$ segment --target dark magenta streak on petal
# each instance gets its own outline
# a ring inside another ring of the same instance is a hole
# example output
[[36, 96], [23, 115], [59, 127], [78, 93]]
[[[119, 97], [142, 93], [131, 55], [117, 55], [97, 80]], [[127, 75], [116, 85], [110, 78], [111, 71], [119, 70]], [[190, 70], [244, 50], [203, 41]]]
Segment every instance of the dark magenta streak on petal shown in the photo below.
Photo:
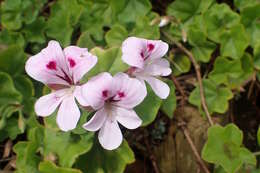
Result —
[[47, 69], [52, 70], [57, 70], [57, 66], [55, 61], [49, 61], [47, 65], [46, 66]]

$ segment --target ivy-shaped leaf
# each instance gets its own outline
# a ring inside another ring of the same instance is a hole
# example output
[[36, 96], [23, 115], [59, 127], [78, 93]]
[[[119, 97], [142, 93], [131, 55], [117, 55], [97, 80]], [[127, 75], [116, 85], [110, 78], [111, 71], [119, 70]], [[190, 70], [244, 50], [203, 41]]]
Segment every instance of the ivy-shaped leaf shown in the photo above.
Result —
[[219, 37], [222, 32], [231, 27], [240, 23], [240, 17], [237, 13], [233, 12], [227, 4], [223, 3], [221, 4], [214, 4], [208, 11], [204, 13], [204, 20], [207, 28], [208, 36], [210, 39], [214, 41], [219, 43], [220, 42], [220, 38]]
[[221, 165], [227, 173], [235, 173], [241, 168], [242, 164], [247, 164], [256, 165], [256, 159], [254, 155], [247, 149], [243, 147], [241, 147], [242, 143], [243, 135], [242, 131], [236, 126], [233, 124], [229, 124], [228, 126], [222, 127], [218, 125], [215, 125], [209, 128], [208, 133], [208, 139], [202, 150], [202, 158], [208, 162]]
[[44, 155], [47, 156], [50, 154], [57, 154], [57, 155], [59, 159], [59, 164], [64, 167], [71, 167], [77, 158], [79, 156], [87, 152], [91, 149], [92, 145], [93, 137], [93, 133], [87, 133], [83, 135], [78, 135], [70, 133], [58, 132], [48, 128], [45, 128], [44, 135]]
[[43, 6], [45, 4], [46, 0], [40, 0], [42, 1], [36, 0], [6, 0], [1, 3], [1, 22], [4, 27], [10, 30], [16, 30], [21, 28], [24, 21], [27, 25], [28, 24], [32, 23], [36, 18], [37, 17], [40, 10]]
[[[204, 93], [205, 97], [209, 112], [211, 113], [215, 112], [220, 113], [225, 113], [228, 107], [228, 102], [233, 96], [232, 92], [229, 89], [225, 87], [216, 85], [213, 80], [208, 79], [204, 79], [203, 81]], [[199, 87], [197, 86], [191, 93], [189, 98], [189, 102], [194, 105], [198, 107], [201, 111], [201, 103]]]
[[210, 74], [209, 73], [209, 78], [213, 80], [218, 85], [223, 83], [228, 84], [228, 81], [230, 77], [236, 78], [240, 76], [242, 72], [242, 68], [240, 60], [229, 60], [228, 58], [224, 57], [217, 57], [215, 62], [214, 63], [214, 67]]
[[19, 142], [15, 145], [13, 149], [17, 156], [16, 163], [17, 168], [16, 172], [19, 173], [26, 173], [31, 172], [36, 173], [40, 173], [38, 170], [38, 165], [41, 159], [37, 154], [36, 155], [38, 149], [41, 144], [41, 143], [43, 136], [43, 129], [37, 127], [30, 130], [28, 135], [29, 141], [25, 142]]
[[124, 26], [118, 24], [116, 25], [115, 25], [106, 33], [105, 38], [108, 45], [108, 46], [112, 47], [110, 46], [121, 46], [122, 42], [128, 37], [128, 32], [124, 27]]
[[246, 29], [248, 35], [250, 39], [251, 46], [254, 47], [258, 43], [260, 43], [259, 36], [260, 38], [260, 21], [259, 23], [260, 17], [259, 11], [260, 9], [260, 3], [259, 1], [256, 5], [252, 4], [251, 4], [245, 8], [244, 7], [241, 11], [241, 15], [242, 19], [241, 20]]
[[177, 104], [175, 92], [175, 87], [172, 81], [168, 80], [167, 81], [168, 86], [169, 84], [170, 89], [170, 93], [168, 97], [166, 97], [168, 98], [162, 101], [161, 109], [169, 118], [173, 118], [173, 114], [176, 108]]
[[249, 44], [249, 40], [247, 36], [244, 28], [242, 24], [234, 26], [228, 30], [227, 30], [220, 35], [220, 41], [221, 45], [220, 50], [222, 56], [226, 56], [230, 57], [234, 59], [238, 59], [242, 57], [246, 48], [247, 48]]
[[24, 53], [22, 48], [16, 45], [12, 45], [7, 48], [0, 51], [0, 71], [6, 72], [13, 76], [19, 74], [24, 71], [24, 66], [26, 57]]
[[129, 1], [126, 1], [126, 4], [124, 9], [119, 13], [118, 18], [119, 21], [125, 23], [134, 23], [135, 21], [138, 17], [142, 17], [144, 16], [151, 10], [152, 6], [149, 0], [133, 0]]
[[216, 48], [216, 45], [212, 42], [208, 41], [206, 35], [202, 30], [201, 32], [201, 28], [195, 28], [194, 25], [189, 26], [191, 27], [188, 32], [188, 37], [189, 43], [193, 46], [192, 51], [193, 54], [197, 61], [207, 62], [210, 60], [211, 56], [211, 55]]
[[73, 33], [73, 28], [78, 22], [83, 9], [83, 6], [79, 5], [77, 1], [78, 0], [61, 0], [54, 3], [51, 7], [51, 14], [47, 22], [47, 32], [46, 30], [47, 36], [48, 36], [55, 39], [61, 43], [64, 47], [69, 45], [71, 41], [72, 31]]
[[6, 29], [3, 29], [0, 33], [0, 44], [6, 45], [10, 46], [8, 45], [13, 45], [15, 44], [21, 47], [24, 47], [25, 43], [25, 42], [24, 38], [22, 34], [18, 32], [14, 32]]
[[113, 74], [117, 73], [118, 72], [126, 71], [128, 67], [129, 66], [122, 62], [121, 55], [121, 49], [116, 47], [111, 48], [104, 50], [100, 48], [96, 47], [91, 50], [91, 54], [92, 53], [98, 57], [98, 62], [95, 66], [87, 75], [89, 77], [91, 77], [98, 74], [98, 73], [107, 71]]
[[168, 6], [167, 13], [169, 15], [171, 15], [182, 21], [180, 22], [184, 22], [188, 20], [194, 16], [201, 13], [205, 12], [208, 8], [215, 0], [210, 0], [206, 1], [202, 0], [177, 0], [173, 2]]
[[173, 75], [178, 76], [184, 73], [185, 73], [189, 72], [191, 67], [191, 63], [189, 59], [186, 55], [181, 54], [177, 54], [172, 58], [174, 59], [170, 61], [171, 63], [172, 71]]
[[22, 95], [18, 92], [14, 86], [13, 82], [11, 78], [7, 73], [1, 72], [0, 73], [0, 105], [9, 104], [16, 104], [22, 101]]
[[133, 163], [135, 160], [133, 151], [131, 149], [128, 145], [126, 141], [124, 140], [120, 147], [117, 149], [112, 151], [104, 150], [97, 141], [89, 152], [81, 156], [78, 160], [75, 167], [80, 168], [83, 172], [100, 173], [123, 173], [125, 168], [127, 164]]
[[154, 93], [148, 84], [146, 85], [147, 89], [147, 95], [143, 102], [135, 108], [137, 114], [142, 120], [142, 126], [146, 126], [155, 120], [156, 116], [157, 115], [162, 102], [162, 100], [157, 96]]
[[44, 161], [40, 163], [39, 166], [39, 171], [42, 173], [57, 173], [55, 172], [60, 173], [83, 173], [79, 170], [70, 168], [65, 168], [56, 166], [53, 162], [48, 161]]
[[24, 33], [26, 41], [29, 42], [44, 43], [45, 41], [45, 37], [44, 33], [46, 28], [46, 23], [44, 18], [42, 17], [40, 17], [35, 20], [35, 21], [30, 24], [26, 25], [22, 31]]

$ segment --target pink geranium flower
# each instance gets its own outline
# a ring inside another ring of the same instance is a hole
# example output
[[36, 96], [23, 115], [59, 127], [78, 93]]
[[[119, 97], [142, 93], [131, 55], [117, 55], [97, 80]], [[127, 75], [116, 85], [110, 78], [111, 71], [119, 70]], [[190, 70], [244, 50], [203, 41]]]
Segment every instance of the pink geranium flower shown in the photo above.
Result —
[[168, 85], [157, 78], [160, 76], [168, 76], [171, 72], [170, 65], [167, 60], [162, 58], [168, 51], [168, 44], [162, 41], [158, 40], [149, 40], [133, 37], [129, 37], [123, 42], [122, 49], [122, 58], [124, 62], [131, 66], [129, 70], [129, 73], [137, 78], [143, 82], [146, 81], [151, 87], [157, 96], [158, 95], [162, 100], [168, 97], [170, 90]]
[[131, 78], [127, 75], [123, 73], [118, 73], [113, 77], [108, 73], [101, 73], [87, 82], [82, 88], [82, 92], [84, 97], [89, 104], [97, 111], [91, 119], [85, 124], [83, 126], [86, 130], [91, 131], [95, 131], [99, 130], [98, 138], [100, 143], [105, 149], [112, 150], [118, 147], [121, 143], [123, 138], [121, 131], [119, 127], [118, 122], [125, 127], [129, 129], [134, 129], [140, 126], [142, 122], [141, 120], [133, 109], [136, 106], [142, 102], [146, 95], [146, 89], [144, 85], [137, 79]]
[[47, 47], [39, 53], [34, 56], [30, 57], [26, 63], [25, 69], [28, 74], [33, 78], [47, 85], [55, 91], [47, 95], [40, 97], [37, 101], [35, 105], [35, 111], [38, 116], [43, 116], [43, 117], [51, 115], [56, 109], [59, 105], [59, 108], [56, 121], [61, 130], [66, 131], [70, 130], [75, 128], [80, 117], [80, 111], [75, 101], [75, 97], [79, 103], [84, 106], [90, 105], [82, 98], [81, 93], [81, 87], [79, 84], [80, 79], [97, 63], [97, 58], [88, 52], [86, 48], [81, 48], [74, 46], [66, 47], [63, 51], [58, 42], [54, 41], [50, 41]]

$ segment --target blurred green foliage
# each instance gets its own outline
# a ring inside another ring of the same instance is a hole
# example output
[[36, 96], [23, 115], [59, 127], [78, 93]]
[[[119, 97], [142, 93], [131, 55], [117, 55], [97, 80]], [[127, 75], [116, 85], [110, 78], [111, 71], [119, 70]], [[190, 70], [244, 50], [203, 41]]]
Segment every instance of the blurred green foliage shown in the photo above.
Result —
[[[207, 63], [213, 63], [212, 69], [204, 76], [203, 83], [206, 100], [210, 113], [225, 113], [228, 108], [228, 101], [232, 99], [235, 94], [240, 92], [240, 87], [254, 75], [260, 76], [260, 2], [256, 0], [234, 0], [234, 8], [225, 3], [218, 3], [214, 0], [176, 0], [170, 3], [165, 10], [165, 14], [170, 16], [169, 24], [160, 29], [156, 21], [160, 20], [160, 15], [152, 9], [152, 3], [148, 0], [56, 0], [52, 1], [44, 0], [5, 0], [1, 2], [0, 14], [1, 25], [0, 38], [0, 142], [8, 138], [15, 140], [19, 134], [25, 134], [27, 141], [19, 141], [14, 147], [14, 151], [17, 155], [16, 165], [18, 173], [48, 173], [52, 172], [71, 173], [89, 172], [94, 173], [122, 173], [126, 165], [135, 161], [133, 152], [125, 140], [119, 149], [112, 151], [104, 151], [96, 141], [96, 137], [93, 133], [82, 130], [81, 126], [92, 113], [84, 112], [76, 129], [66, 133], [59, 131], [55, 122], [55, 115], [44, 119], [44, 127], [40, 122], [34, 112], [34, 103], [36, 99], [48, 90], [25, 75], [24, 66], [26, 59], [30, 56], [37, 53], [46, 46], [49, 40], [54, 39], [60, 42], [63, 47], [73, 44], [87, 48], [94, 54], [98, 56], [98, 63], [84, 78], [82, 82], [101, 72], [108, 71], [113, 74], [127, 70], [128, 66], [121, 61], [121, 44], [124, 39], [130, 36], [142, 37], [148, 39], [163, 39], [169, 43], [172, 42], [160, 34], [160, 30], [169, 34], [177, 41], [183, 41], [203, 68]], [[203, 160], [219, 165], [216, 172], [234, 173], [245, 165], [255, 165], [255, 158], [247, 149], [242, 146], [242, 132], [234, 125], [229, 125], [225, 127], [215, 126], [210, 128], [208, 139], [202, 153]], [[144, 102], [135, 109], [143, 121], [143, 126], [148, 125], [154, 121], [159, 111], [171, 118], [177, 105], [174, 86], [171, 80], [165, 79], [171, 89], [170, 96], [165, 100], [159, 99], [148, 86], [148, 95]], [[166, 55], [170, 61], [174, 76], [179, 76], [191, 72], [191, 63], [185, 54], [171, 51]], [[195, 86], [188, 99], [189, 103], [197, 107], [202, 112], [199, 88]]]

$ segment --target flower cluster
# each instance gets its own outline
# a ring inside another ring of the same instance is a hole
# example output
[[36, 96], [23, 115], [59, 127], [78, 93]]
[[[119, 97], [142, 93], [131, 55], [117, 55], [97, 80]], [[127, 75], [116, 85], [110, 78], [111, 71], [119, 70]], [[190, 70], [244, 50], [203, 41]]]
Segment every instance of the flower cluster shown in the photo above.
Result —
[[129, 129], [135, 129], [143, 123], [134, 110], [134, 107], [141, 103], [147, 95], [145, 80], [151, 87], [157, 96], [163, 99], [168, 97], [170, 90], [168, 85], [158, 79], [159, 76], [168, 76], [171, 72], [169, 62], [162, 58], [168, 51], [168, 46], [165, 42], [153, 40], [147, 40], [134, 37], [130, 37], [122, 43], [122, 60], [130, 66], [128, 74], [120, 72], [113, 76], [106, 72], [101, 73], [94, 77], [84, 84], [80, 83], [81, 78], [90, 70], [94, 67], [97, 62], [97, 57], [88, 52], [87, 48], [81, 48], [74, 46], [69, 46], [62, 50], [58, 42], [54, 41], [50, 41], [47, 47], [36, 55], [29, 58], [26, 63], [25, 69], [28, 75], [37, 80], [43, 83], [53, 90], [50, 94], [40, 97], [35, 104], [35, 111], [37, 115], [45, 117], [51, 115], [59, 106], [56, 120], [58, 125], [61, 130], [66, 131], [72, 130], [76, 127], [80, 117], [80, 111], [76, 102], [85, 107], [89, 106], [96, 111], [93, 117], [83, 125], [83, 128], [89, 131], [99, 131], [98, 136], [99, 142], [105, 149], [112, 150], [120, 146], [123, 139], [121, 131], [118, 123]]

